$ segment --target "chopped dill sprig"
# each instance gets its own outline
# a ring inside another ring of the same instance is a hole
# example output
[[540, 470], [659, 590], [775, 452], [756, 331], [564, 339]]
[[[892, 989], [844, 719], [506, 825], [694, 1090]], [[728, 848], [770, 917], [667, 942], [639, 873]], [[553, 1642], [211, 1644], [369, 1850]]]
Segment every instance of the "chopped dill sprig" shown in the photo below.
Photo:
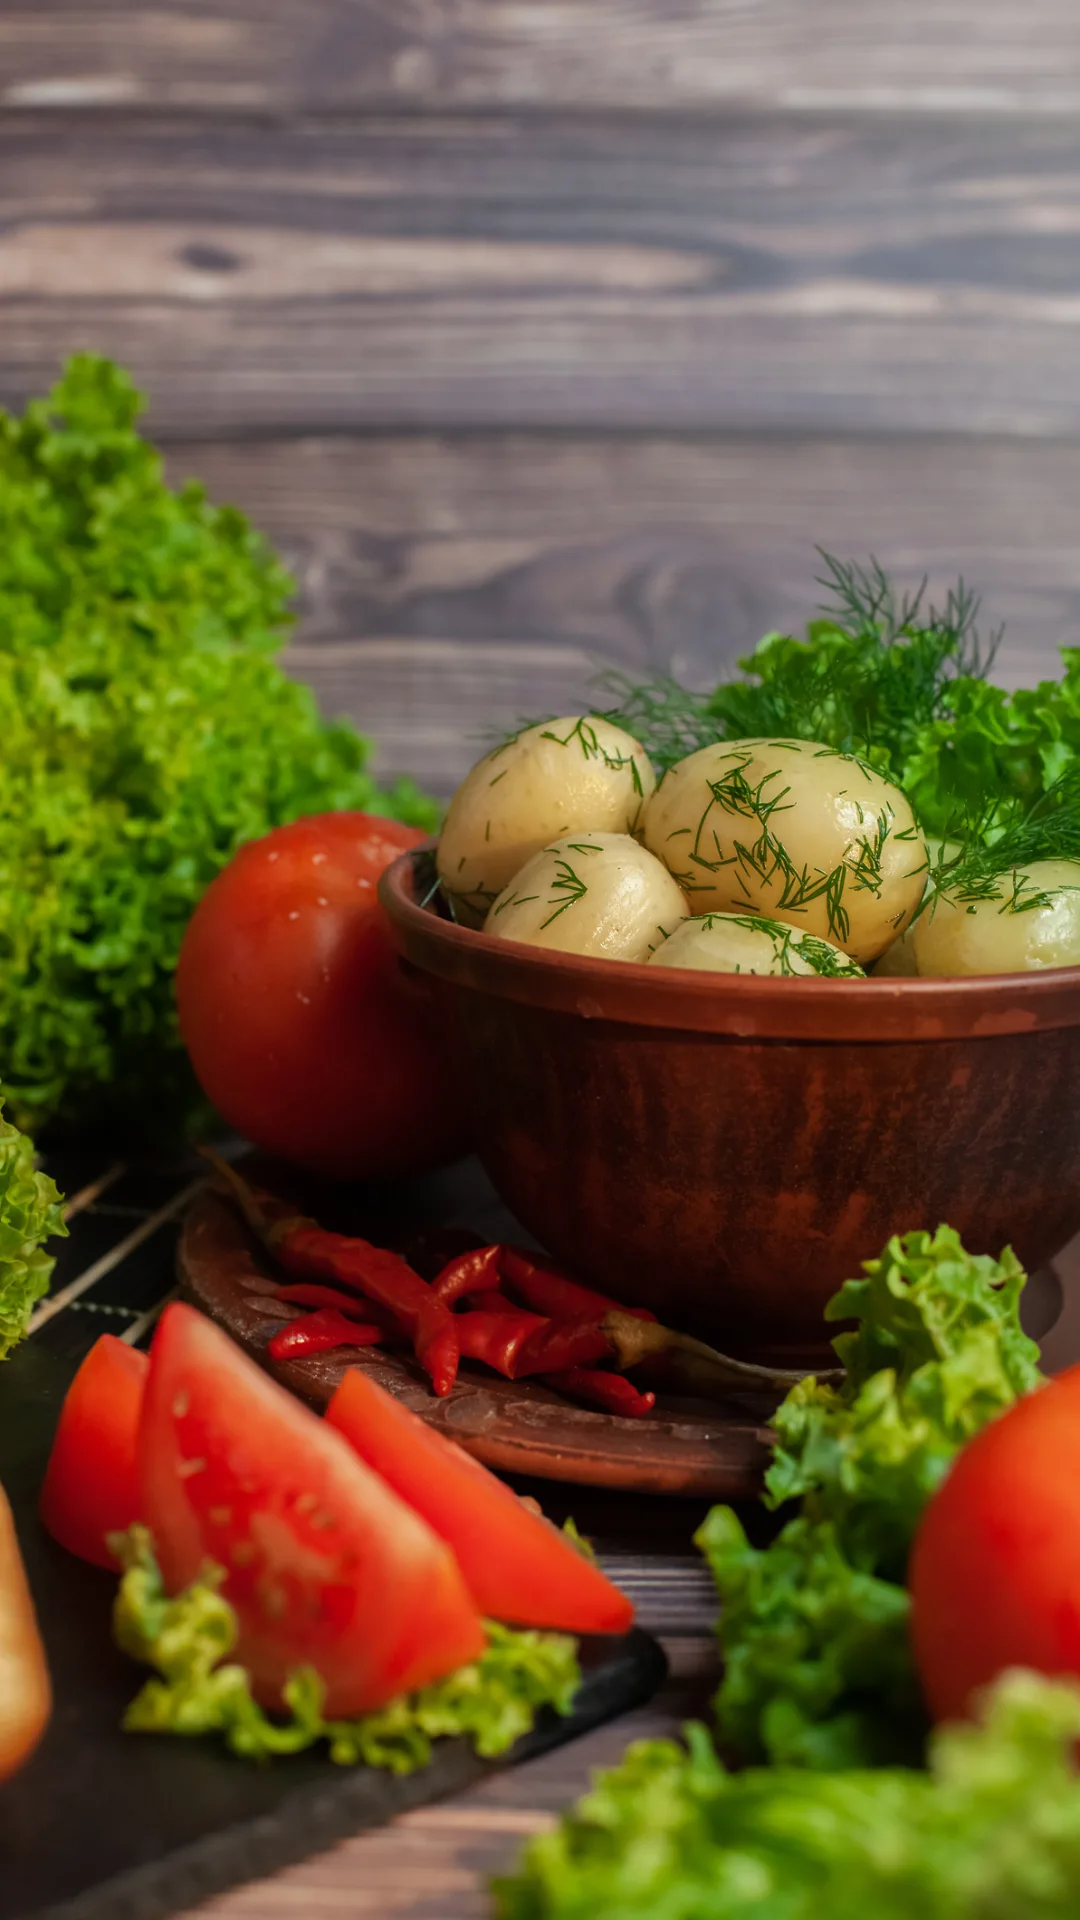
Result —
[[758, 913], [748, 912], [744, 914], [710, 914], [699, 916], [695, 923], [710, 931], [715, 926], [735, 925], [743, 929], [764, 934], [772, 944], [776, 974], [786, 977], [802, 976], [793, 961], [793, 953], [806, 960], [815, 974], [823, 977], [844, 978], [864, 978], [864, 970], [856, 961], [827, 942], [795, 926]]
[[997, 631], [984, 646], [977, 627], [979, 599], [961, 579], [949, 590], [940, 609], [929, 603], [925, 579], [914, 592], [899, 594], [878, 562], [845, 563], [820, 550], [824, 570], [817, 583], [827, 594], [820, 618], [811, 621], [803, 639], [773, 631], [737, 663], [738, 673], [725, 679], [711, 694], [693, 692], [661, 674], [638, 681], [620, 670], [608, 670], [595, 681], [597, 713], [637, 738], [661, 773], [699, 748], [727, 739], [780, 737], [817, 741], [827, 748], [863, 757], [868, 765], [899, 780], [912, 748], [926, 726], [952, 718], [955, 683], [986, 680], [1002, 635]]
[[[1027, 808], [1017, 805], [1003, 824], [989, 824], [984, 814], [957, 823], [958, 847], [944, 851], [930, 867], [926, 901], [937, 890], [961, 905], [1002, 898], [1002, 911], [1022, 911], [1046, 904], [1049, 896], [1025, 880], [1023, 871], [1035, 863], [1053, 860], [1080, 861], [1080, 765], [1072, 765]], [[1002, 887], [1008, 875], [1011, 883]]]
[[777, 633], [766, 635], [753, 654], [738, 661], [744, 677], [720, 685], [708, 701], [708, 713], [724, 738], [788, 734], [863, 757], [875, 768], [899, 780], [911, 747], [923, 727], [951, 715], [954, 682], [986, 677], [995, 656], [1000, 633], [984, 648], [977, 629], [978, 600], [961, 580], [950, 590], [940, 611], [927, 603], [925, 580], [914, 593], [898, 596], [880, 565], [872, 559], [868, 567], [844, 563], [823, 552], [824, 574], [818, 582], [829, 594], [820, 619], [810, 622], [805, 641]]
[[952, 674], [984, 679], [989, 674], [1004, 630], [994, 631], [985, 652], [976, 626], [981, 599], [968, 588], [961, 577], [948, 591], [944, 607], [939, 614], [931, 605], [924, 608], [928, 582], [925, 575], [916, 592], [897, 597], [895, 589], [877, 560], [872, 557], [868, 567], [841, 562], [819, 547], [818, 551], [826, 572], [815, 581], [832, 596], [821, 609], [854, 637], [871, 637], [884, 648], [920, 634], [936, 634]]
[[635, 791], [640, 795], [643, 791], [639, 769], [632, 753], [612, 753], [601, 743], [593, 722], [593, 718], [606, 716], [583, 716], [577, 720], [565, 736], [560, 735], [549, 727], [539, 736], [563, 748], [570, 748], [575, 742], [579, 745], [586, 760], [599, 759], [609, 770], [616, 771], [630, 765]]
[[[580, 901], [588, 891], [588, 883], [584, 881], [564, 855], [557, 855], [555, 862], [555, 877], [550, 884], [552, 898], [549, 902], [555, 909], [540, 925], [540, 931], [545, 930], [566, 911]], [[590, 842], [571, 843], [567, 842], [567, 851], [582, 854], [602, 852], [602, 848]]]
[[[662, 675], [637, 682], [619, 670], [608, 670], [596, 679], [597, 711], [607, 720], [627, 732], [644, 747], [654, 765], [661, 773], [702, 746], [714, 744], [719, 737], [716, 723], [708, 711], [709, 695], [690, 692], [673, 679]], [[609, 700], [614, 704], [601, 706], [599, 702]]]

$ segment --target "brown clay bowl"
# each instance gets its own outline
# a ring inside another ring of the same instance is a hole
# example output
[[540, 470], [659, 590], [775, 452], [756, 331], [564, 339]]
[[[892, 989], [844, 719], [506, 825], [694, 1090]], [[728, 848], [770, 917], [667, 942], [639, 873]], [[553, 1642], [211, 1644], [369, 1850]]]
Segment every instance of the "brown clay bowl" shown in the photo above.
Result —
[[430, 977], [471, 1112], [477, 1150], [501, 1197], [543, 1245], [603, 1288], [735, 1353], [797, 1366], [820, 1358], [825, 1334], [821, 1314], [829, 1295], [895, 1232], [949, 1222], [973, 1251], [996, 1253], [1008, 1242], [1033, 1270], [1080, 1230], [1080, 968], [962, 980], [853, 982], [693, 974], [569, 956], [493, 939], [451, 924], [429, 903], [424, 854], [403, 855], [385, 874], [379, 891], [407, 961]]

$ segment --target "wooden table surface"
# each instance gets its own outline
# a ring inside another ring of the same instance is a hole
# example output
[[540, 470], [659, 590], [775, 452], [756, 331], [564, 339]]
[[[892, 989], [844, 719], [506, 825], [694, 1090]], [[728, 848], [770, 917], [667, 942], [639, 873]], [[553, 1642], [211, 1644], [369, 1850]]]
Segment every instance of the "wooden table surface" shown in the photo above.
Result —
[[[998, 677], [1017, 685], [1054, 670], [1056, 646], [1080, 633], [1080, 12], [1070, 0], [533, 0], [5, 0], [0, 28], [0, 398], [13, 405], [50, 384], [63, 354], [87, 346], [125, 360], [151, 395], [150, 420], [175, 476], [193, 474], [255, 515], [296, 570], [300, 621], [289, 659], [332, 713], [350, 713], [378, 742], [379, 764], [449, 792], [488, 733], [527, 713], [573, 710], [597, 667], [675, 671], [705, 686], [770, 626], [800, 627], [817, 600], [815, 543], [856, 559], [873, 552], [909, 586], [925, 571], [938, 593], [960, 570], [985, 592], [986, 624], [1008, 623]], [[673, 1683], [652, 1708], [479, 1791], [202, 1910], [223, 1920], [357, 1914], [479, 1915], [484, 1877], [634, 1733], [675, 1726], [709, 1685], [708, 1599], [685, 1558], [689, 1531], [661, 1540], [645, 1507], [632, 1563], [673, 1661]]]
[[1069, 0], [537, 0], [44, 0], [5, 0], [0, 17], [0, 395], [12, 404], [49, 385], [65, 352], [89, 346], [125, 360], [151, 396], [149, 420], [177, 477], [192, 473], [254, 514], [296, 569], [301, 617], [291, 661], [332, 712], [348, 712], [377, 740], [380, 765], [450, 790], [492, 728], [584, 702], [594, 668], [673, 669], [705, 685], [770, 627], [801, 626], [818, 601], [816, 542], [847, 558], [875, 553], [910, 586], [925, 571], [937, 593], [961, 572], [984, 591], [987, 628], [1007, 622], [999, 675], [1016, 684], [1053, 670], [1058, 642], [1077, 639], [1080, 587], [1075, 507], [1080, 485], [1080, 14]]
[[491, 1875], [509, 1870], [525, 1840], [548, 1824], [586, 1787], [591, 1770], [616, 1763], [632, 1739], [676, 1734], [685, 1720], [705, 1714], [717, 1676], [711, 1625], [716, 1608], [701, 1565], [683, 1552], [615, 1556], [609, 1567], [631, 1589], [643, 1593], [640, 1621], [660, 1638], [670, 1661], [669, 1681], [653, 1702], [532, 1763], [496, 1775], [480, 1787], [442, 1803], [407, 1814], [387, 1827], [351, 1839], [301, 1865], [218, 1898], [196, 1910], [200, 1920], [353, 1920], [353, 1916], [409, 1916], [411, 1920], [480, 1920], [491, 1912], [486, 1888]]

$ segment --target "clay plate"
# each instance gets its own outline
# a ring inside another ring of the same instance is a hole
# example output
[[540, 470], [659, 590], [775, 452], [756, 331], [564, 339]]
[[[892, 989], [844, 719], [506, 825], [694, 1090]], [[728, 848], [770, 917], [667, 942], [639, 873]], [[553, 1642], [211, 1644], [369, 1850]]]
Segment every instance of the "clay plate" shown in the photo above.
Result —
[[[318, 1408], [327, 1403], [349, 1365], [363, 1365], [380, 1384], [483, 1463], [501, 1472], [619, 1490], [731, 1499], [753, 1497], [759, 1490], [768, 1454], [767, 1422], [774, 1401], [738, 1406], [660, 1397], [654, 1415], [640, 1421], [624, 1420], [573, 1406], [541, 1386], [504, 1381], [465, 1362], [453, 1392], [444, 1400], [435, 1399], [419, 1369], [405, 1357], [372, 1350], [332, 1352], [289, 1363], [270, 1363], [265, 1350], [275, 1329], [295, 1312], [272, 1296], [278, 1275], [231, 1205], [206, 1188], [194, 1198], [186, 1217], [177, 1252], [182, 1292], [227, 1329], [237, 1341], [294, 1392]], [[445, 1218], [454, 1210], [492, 1238], [527, 1238], [502, 1210], [474, 1162], [435, 1182]], [[331, 1217], [324, 1204], [318, 1215], [330, 1225], [346, 1224]], [[383, 1221], [383, 1243], [404, 1238], [387, 1232]]]

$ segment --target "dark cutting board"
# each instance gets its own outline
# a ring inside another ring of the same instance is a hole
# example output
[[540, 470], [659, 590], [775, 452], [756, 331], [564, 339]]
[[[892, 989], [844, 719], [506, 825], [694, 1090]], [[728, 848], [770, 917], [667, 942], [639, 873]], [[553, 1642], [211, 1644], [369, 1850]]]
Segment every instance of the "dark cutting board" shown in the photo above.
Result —
[[[53, 1720], [42, 1746], [26, 1768], [0, 1790], [0, 1920], [145, 1920], [175, 1912], [229, 1886], [278, 1868], [407, 1809], [463, 1789], [492, 1769], [459, 1740], [437, 1747], [431, 1766], [403, 1780], [369, 1769], [338, 1769], [319, 1752], [259, 1767], [234, 1758], [212, 1742], [122, 1734], [119, 1718], [140, 1683], [140, 1671], [112, 1647], [109, 1619], [115, 1579], [70, 1558], [46, 1537], [35, 1516], [38, 1492], [60, 1402], [77, 1361], [38, 1335], [20, 1348], [0, 1373], [0, 1478], [12, 1501], [56, 1690]], [[507, 1758], [516, 1762], [567, 1740], [648, 1698], [665, 1673], [663, 1653], [645, 1633], [635, 1631], [623, 1639], [582, 1642], [584, 1682], [572, 1719], [550, 1715]]]

